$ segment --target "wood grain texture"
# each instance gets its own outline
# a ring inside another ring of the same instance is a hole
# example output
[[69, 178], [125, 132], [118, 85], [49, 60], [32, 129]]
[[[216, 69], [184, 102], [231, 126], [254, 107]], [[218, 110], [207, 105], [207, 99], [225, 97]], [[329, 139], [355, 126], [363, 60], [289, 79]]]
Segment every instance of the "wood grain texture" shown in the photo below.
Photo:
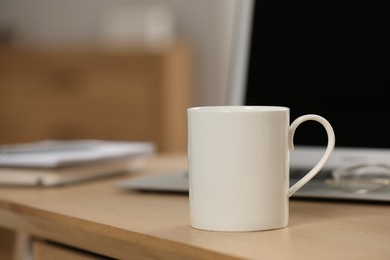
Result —
[[290, 222], [288, 228], [259, 232], [212, 232], [197, 230], [190, 227], [188, 196], [181, 194], [168, 194], [140, 193], [133, 191], [119, 190], [114, 184], [121, 180], [155, 174], [163, 174], [173, 170], [185, 169], [187, 164], [186, 155], [161, 155], [152, 159], [143, 171], [129, 176], [117, 177], [99, 181], [66, 187], [42, 189], [38, 188], [0, 188], [0, 226], [25, 231], [33, 235], [107, 256], [123, 259], [300, 259], [389, 259], [390, 253], [390, 208], [388, 204], [349, 203], [345, 202], [290, 200]]

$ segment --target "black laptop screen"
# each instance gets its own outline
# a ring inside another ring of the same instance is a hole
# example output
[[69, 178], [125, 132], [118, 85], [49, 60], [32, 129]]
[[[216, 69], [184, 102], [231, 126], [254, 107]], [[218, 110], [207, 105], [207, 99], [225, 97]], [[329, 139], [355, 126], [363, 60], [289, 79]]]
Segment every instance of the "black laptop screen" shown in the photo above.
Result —
[[[294, 1], [254, 1], [255, 5], [252, 25], [251, 44], [245, 101], [245, 105], [281, 105], [291, 107], [291, 120], [301, 115], [311, 113], [322, 115], [333, 125], [336, 136], [336, 146], [345, 147], [390, 148], [390, 99], [388, 94], [390, 83], [390, 43], [388, 35], [390, 30], [389, 14], [390, 10], [383, 2], [369, 1], [346, 4], [339, 2], [313, 1], [302, 3]], [[296, 145], [322, 145], [326, 143], [326, 136], [321, 126], [315, 123], [305, 123], [296, 131], [295, 140]]]

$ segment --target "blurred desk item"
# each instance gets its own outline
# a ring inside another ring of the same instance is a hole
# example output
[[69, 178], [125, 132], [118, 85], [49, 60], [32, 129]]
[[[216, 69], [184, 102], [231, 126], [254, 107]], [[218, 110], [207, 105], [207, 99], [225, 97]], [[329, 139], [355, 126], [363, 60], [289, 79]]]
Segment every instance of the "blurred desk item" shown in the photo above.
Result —
[[[32, 242], [34, 259], [68, 259], [61, 256], [67, 255], [71, 259], [99, 259], [100, 255], [117, 259], [300, 259], [364, 259], [387, 260], [390, 255], [390, 208], [388, 204], [374, 203], [355, 203], [324, 201], [306, 201], [294, 200], [290, 201], [290, 222], [288, 228], [262, 232], [210, 232], [193, 229], [189, 224], [189, 205], [188, 196], [170, 193], [140, 193], [133, 191], [126, 191], [116, 188], [115, 184], [126, 178], [117, 176], [113, 179], [62, 188], [36, 189], [30, 188], [24, 189], [4, 188], [0, 189], [0, 227], [4, 227], [0, 235], [5, 240], [6, 235], [15, 241], [15, 246], [0, 250], [1, 254], [16, 255], [9, 250], [18, 246], [17, 236], [10, 235], [10, 231], [14, 230], [16, 234], [29, 234]], [[187, 168], [187, 159], [184, 155], [160, 155], [153, 158], [145, 169], [138, 176], [162, 174]], [[138, 178], [133, 175], [129, 178]]]
[[84, 181], [94, 180], [98, 178], [107, 177], [119, 174], [126, 174], [139, 169], [147, 158], [154, 154], [155, 148], [153, 143], [143, 142], [129, 142], [94, 140], [45, 140], [38, 142], [28, 143], [13, 145], [0, 145], [0, 186], [56, 186], [72, 184]]
[[133, 47], [117, 49], [96, 48], [92, 49], [73, 48], [65, 49], [22, 49], [8, 48], [0, 49], [0, 144], [6, 144], [36, 141], [44, 139], [98, 139], [148, 141], [155, 143], [159, 152], [181, 152], [186, 150], [186, 110], [191, 104], [192, 64], [190, 46], [184, 42], [177, 42], [171, 45], [160, 48]]
[[136, 4], [114, 5], [102, 15], [99, 31], [99, 44], [104, 46], [115, 47], [120, 47], [127, 46], [130, 44], [135, 45], [155, 47], [167, 45], [171, 44], [177, 37], [174, 12], [168, 5], [160, 3], [144, 3], [142, 4]]

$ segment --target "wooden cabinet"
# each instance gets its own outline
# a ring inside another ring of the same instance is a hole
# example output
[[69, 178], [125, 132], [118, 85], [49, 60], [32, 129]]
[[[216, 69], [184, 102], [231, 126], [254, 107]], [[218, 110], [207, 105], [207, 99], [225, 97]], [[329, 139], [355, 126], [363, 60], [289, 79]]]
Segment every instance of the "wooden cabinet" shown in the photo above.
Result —
[[96, 254], [85, 251], [71, 247], [48, 241], [36, 239], [33, 239], [32, 244], [32, 260], [51, 260], [55, 259], [68, 260], [109, 260], [114, 258], [106, 257]]
[[29, 245], [30, 237], [27, 233], [17, 231], [0, 226], [0, 259], [15, 260], [23, 260], [28, 259], [29, 253]]
[[190, 48], [185, 43], [179, 43], [160, 49], [144, 49], [110, 50], [94, 49], [42, 50], [0, 49], [0, 144], [6, 144], [52, 138], [66, 139], [95, 138], [99, 139], [155, 141], [159, 151], [170, 152], [185, 151], [187, 143], [186, 116], [186, 109], [191, 106], [192, 64]]

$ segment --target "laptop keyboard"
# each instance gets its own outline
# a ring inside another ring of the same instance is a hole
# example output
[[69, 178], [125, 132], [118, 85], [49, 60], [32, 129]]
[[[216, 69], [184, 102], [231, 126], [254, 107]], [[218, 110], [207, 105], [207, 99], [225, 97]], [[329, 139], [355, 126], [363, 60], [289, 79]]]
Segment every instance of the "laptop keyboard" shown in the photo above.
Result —
[[[290, 169], [290, 179], [300, 179], [306, 175], [309, 171], [308, 169]], [[330, 170], [321, 170], [317, 175], [313, 177], [313, 180], [323, 180], [327, 179], [332, 178], [332, 171]], [[188, 178], [188, 171], [184, 171], [180, 174], [185, 178]]]
[[[366, 201], [390, 202], [390, 185], [380, 190], [362, 193], [356, 190], [339, 187], [335, 187], [332, 183], [329, 186], [329, 180], [331, 182], [332, 170], [323, 169], [311, 180], [295, 193], [291, 197], [297, 198], [324, 199]], [[127, 180], [126, 182], [120, 183], [120, 187], [127, 189], [132, 189], [144, 191], [168, 192], [175, 192], [188, 193], [188, 170], [183, 170], [183, 171], [160, 175], [142, 178], [138, 178]], [[290, 169], [290, 186], [294, 185], [298, 180], [310, 171], [306, 169]]]

